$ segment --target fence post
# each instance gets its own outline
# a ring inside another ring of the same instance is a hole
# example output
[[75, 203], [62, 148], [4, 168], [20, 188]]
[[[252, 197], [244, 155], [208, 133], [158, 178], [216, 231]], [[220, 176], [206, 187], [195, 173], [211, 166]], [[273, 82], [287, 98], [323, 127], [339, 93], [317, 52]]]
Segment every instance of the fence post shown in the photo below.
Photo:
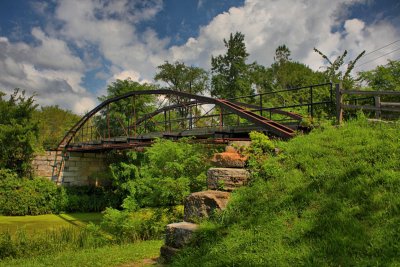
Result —
[[335, 84], [336, 98], [336, 115], [337, 123], [339, 126], [342, 122], [343, 117], [342, 100], [341, 84]]
[[375, 107], [378, 109], [375, 111], [375, 115], [376, 119], [380, 119], [381, 115], [381, 105], [380, 96], [374, 96]]

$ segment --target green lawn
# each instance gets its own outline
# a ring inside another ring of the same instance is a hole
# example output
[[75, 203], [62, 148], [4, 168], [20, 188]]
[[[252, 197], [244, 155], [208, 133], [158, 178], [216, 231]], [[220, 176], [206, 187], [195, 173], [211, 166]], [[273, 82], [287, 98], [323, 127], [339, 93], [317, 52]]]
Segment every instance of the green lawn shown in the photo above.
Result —
[[7, 231], [14, 233], [19, 229], [24, 229], [28, 233], [35, 233], [39, 232], [53, 229], [61, 227], [80, 226], [84, 225], [90, 222], [92, 222], [96, 224], [100, 222], [102, 217], [102, 213], [68, 213], [57, 215], [53, 214], [33, 216], [0, 216], [0, 232]]
[[[159, 256], [159, 250], [164, 241], [158, 240], [152, 240], [150, 241], [145, 241], [127, 245], [117, 246], [119, 245], [110, 246], [94, 249], [87, 249], [76, 251], [69, 251], [62, 253], [43, 256], [32, 258], [26, 258], [0, 261], [0, 267], [9, 267], [16, 266], [21, 267], [58, 266], [56, 267], [66, 266], [70, 267], [77, 266], [116, 266], [128, 264], [124, 266], [144, 266], [142, 263], [143, 259], [155, 258]], [[137, 263], [138, 265], [133, 265], [133, 263]]]

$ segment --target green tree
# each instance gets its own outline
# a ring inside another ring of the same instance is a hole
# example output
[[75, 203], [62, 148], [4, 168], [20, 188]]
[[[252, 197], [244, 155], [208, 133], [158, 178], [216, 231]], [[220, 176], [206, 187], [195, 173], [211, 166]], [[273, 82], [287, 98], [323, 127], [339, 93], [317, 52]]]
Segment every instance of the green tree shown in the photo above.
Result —
[[338, 56], [333, 62], [323, 53], [314, 47], [314, 51], [323, 57], [327, 61], [329, 65], [324, 73], [329, 80], [334, 83], [338, 83], [341, 82], [345, 88], [350, 89], [355, 85], [355, 79], [351, 76], [351, 72], [354, 68], [358, 60], [365, 54], [365, 50], [360, 53], [354, 60], [350, 60], [344, 73], [342, 72], [341, 68], [344, 64], [344, 60], [347, 55], [347, 50], [344, 51], [343, 54]]
[[31, 162], [34, 153], [38, 145], [38, 139], [39, 129], [36, 122], [32, 118], [34, 111], [37, 106], [34, 102], [33, 96], [27, 97], [25, 95], [25, 91], [20, 91], [19, 89], [15, 89], [14, 93], [10, 97], [8, 101], [4, 99], [5, 94], [0, 91], [0, 169], [9, 169], [15, 172], [21, 176], [31, 176]]
[[81, 117], [77, 115], [68, 110], [61, 109], [58, 105], [52, 106], [41, 107], [40, 110], [36, 110], [33, 114], [33, 119], [38, 123], [39, 131], [39, 142], [43, 147], [45, 149], [52, 149], [56, 148], [58, 144], [62, 139], [66, 133]]
[[275, 51], [275, 54], [274, 61], [279, 63], [280, 64], [285, 63], [283, 62], [291, 61], [290, 54], [291, 56], [291, 52], [289, 48], [284, 44], [279, 46], [278, 47]]
[[226, 54], [217, 56], [217, 57], [212, 56], [211, 62], [212, 70], [211, 94], [214, 96], [224, 98], [233, 98], [242, 95], [251, 95], [254, 91], [252, 87], [250, 65], [246, 63], [246, 61], [249, 55], [246, 50], [246, 47], [244, 41], [244, 35], [237, 31], [235, 34], [231, 34], [229, 40], [223, 40], [227, 50]]
[[185, 92], [195, 94], [200, 94], [204, 93], [207, 89], [208, 76], [206, 71], [202, 68], [191, 66], [187, 66], [182, 62], [177, 61], [172, 64], [165, 60], [165, 63], [157, 67], [160, 70], [156, 74], [154, 78], [157, 81], [162, 81], [168, 84], [169, 88], [174, 91]]
[[378, 66], [374, 69], [369, 71], [362, 71], [358, 73], [359, 77], [358, 81], [359, 81], [360, 85], [365, 84], [370, 89], [377, 91], [400, 91], [400, 62], [398, 59], [397, 61], [389, 60], [387, 64], [382, 66]]
[[[129, 132], [128, 125], [132, 126], [138, 117], [139, 118], [153, 110], [155, 105], [156, 99], [154, 95], [138, 95], [130, 98], [122, 99], [109, 105], [109, 106], [101, 111], [100, 115], [95, 120], [95, 124], [99, 132], [103, 134], [108, 128], [108, 123], [113, 136], [120, 135], [125, 135]], [[121, 80], [118, 79], [107, 86], [107, 95], [100, 96], [98, 101], [104, 101], [111, 98], [122, 95], [129, 92], [134, 91], [153, 90], [157, 88], [153, 85], [149, 84], [141, 84], [128, 78], [129, 79]], [[107, 117], [108, 115], [109, 122], [107, 122]]]

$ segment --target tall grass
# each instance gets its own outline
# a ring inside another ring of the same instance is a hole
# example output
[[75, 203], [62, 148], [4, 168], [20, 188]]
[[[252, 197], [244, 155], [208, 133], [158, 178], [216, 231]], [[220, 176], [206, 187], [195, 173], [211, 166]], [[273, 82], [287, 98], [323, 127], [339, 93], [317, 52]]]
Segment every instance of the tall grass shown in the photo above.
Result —
[[236, 190], [226, 211], [213, 221], [204, 223], [192, 247], [188, 248], [174, 260], [172, 266], [400, 266], [400, 124], [369, 123], [361, 119], [349, 123], [339, 128], [331, 126], [315, 130], [309, 135], [297, 137], [286, 143], [282, 142], [278, 144], [281, 152], [276, 155], [271, 153], [268, 158], [253, 166], [254, 178], [251, 186]]
[[7, 231], [0, 233], [0, 259], [10, 258], [33, 257], [43, 254], [74, 250], [85, 248], [97, 248], [111, 243], [109, 238], [105, 234], [100, 231], [99, 227], [92, 224], [87, 225], [89, 226], [83, 228], [71, 227], [65, 227], [34, 234], [29, 234], [24, 230], [18, 230], [14, 235]]

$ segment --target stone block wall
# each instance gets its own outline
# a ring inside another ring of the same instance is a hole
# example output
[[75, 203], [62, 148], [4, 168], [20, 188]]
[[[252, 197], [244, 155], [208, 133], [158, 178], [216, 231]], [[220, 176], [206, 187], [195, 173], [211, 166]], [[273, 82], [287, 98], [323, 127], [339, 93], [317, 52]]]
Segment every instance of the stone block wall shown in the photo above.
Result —
[[105, 154], [97, 153], [90, 153], [70, 152], [65, 159], [65, 163], [62, 177], [63, 185], [84, 185], [93, 184], [97, 185], [98, 181], [95, 179], [91, 181], [90, 176], [98, 172], [107, 171], [107, 165], [105, 161]]
[[35, 175], [47, 178], [47, 179], [51, 180], [52, 176], [53, 166], [56, 154], [56, 151], [44, 151], [46, 152], [42, 154], [42, 153], [35, 156], [32, 162], [32, 165]]
[[[98, 172], [107, 171], [107, 165], [105, 161], [105, 154], [97, 153], [91, 153], [69, 152], [66, 157], [64, 167], [62, 171], [62, 177], [63, 185], [84, 185], [93, 184], [97, 185], [99, 181], [90, 179], [90, 176]], [[48, 178], [50, 181], [52, 178], [52, 174], [56, 151], [46, 151], [44, 154], [36, 155], [32, 162], [32, 166], [36, 175]]]

